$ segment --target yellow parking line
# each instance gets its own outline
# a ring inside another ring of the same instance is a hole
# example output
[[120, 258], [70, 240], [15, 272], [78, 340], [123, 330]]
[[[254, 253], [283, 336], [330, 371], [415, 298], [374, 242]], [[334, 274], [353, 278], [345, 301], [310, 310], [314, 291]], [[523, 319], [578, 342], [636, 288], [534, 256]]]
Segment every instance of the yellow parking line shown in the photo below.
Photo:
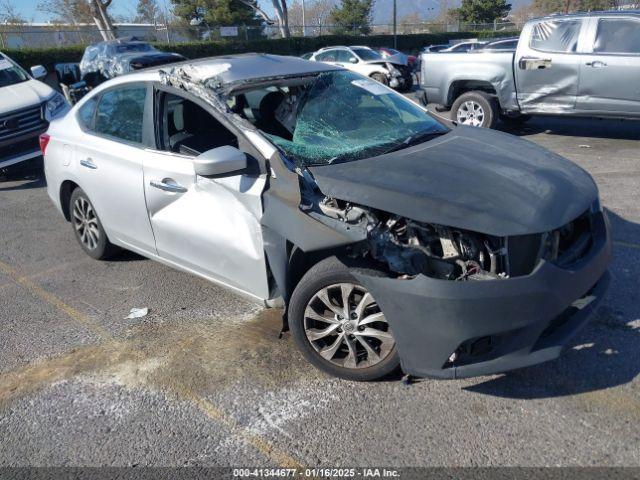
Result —
[[[211, 402], [197, 394], [187, 387], [178, 383], [168, 385], [180, 398], [194, 405], [209, 418], [228, 427], [232, 433], [240, 438], [253, 447], [262, 454], [274, 461], [278, 465], [285, 468], [303, 468], [302, 464], [294, 458], [278, 449], [267, 440], [238, 424], [233, 417], [225, 414]], [[113, 340], [112, 336], [102, 327], [91, 321], [88, 317], [37, 285], [26, 276], [20, 274], [12, 267], [0, 260], [0, 271], [7, 275], [12, 281], [26, 289], [34, 295], [58, 309], [80, 324], [88, 328], [104, 340]]]
[[618, 241], [613, 241], [612, 243], [617, 246], [620, 246], [629, 248], [636, 249], [640, 250], [640, 244], [637, 244], [628, 242]]
[[9, 265], [0, 260], [0, 271], [7, 275], [12, 281], [26, 289], [34, 295], [53, 306], [103, 339], [111, 339], [111, 336], [104, 328], [92, 321], [86, 316], [71, 306], [67, 304], [51, 293], [46, 291], [33, 282], [26, 276], [22, 275]]
[[203, 413], [208, 417], [221, 423], [230, 429], [232, 433], [239, 437], [252, 446], [265, 456], [273, 460], [279, 466], [284, 468], [299, 469], [305, 468], [300, 462], [291, 456], [279, 450], [267, 440], [263, 438], [258, 434], [252, 432], [237, 423], [235, 419], [225, 414], [212, 403], [196, 394], [188, 388], [179, 384], [174, 384], [169, 386], [182, 398], [191, 402]]

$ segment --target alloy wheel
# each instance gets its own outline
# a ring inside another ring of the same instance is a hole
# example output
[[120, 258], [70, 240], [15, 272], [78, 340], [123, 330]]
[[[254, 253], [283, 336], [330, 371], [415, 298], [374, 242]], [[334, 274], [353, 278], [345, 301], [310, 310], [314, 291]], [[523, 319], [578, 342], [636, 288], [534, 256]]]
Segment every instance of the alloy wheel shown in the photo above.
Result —
[[327, 361], [344, 368], [358, 369], [372, 366], [381, 362], [392, 352], [395, 341], [385, 317], [372, 296], [364, 287], [351, 283], [339, 283], [323, 288], [315, 294], [307, 304], [304, 315], [304, 328], [307, 339], [318, 354]]
[[478, 127], [482, 126], [485, 116], [484, 110], [480, 104], [472, 100], [468, 100], [461, 104], [456, 114], [458, 123], [470, 126]]
[[100, 238], [100, 234], [97, 217], [91, 205], [87, 199], [79, 196], [75, 201], [73, 207], [73, 223], [78, 237], [83, 245], [89, 250], [93, 250], [98, 246]]

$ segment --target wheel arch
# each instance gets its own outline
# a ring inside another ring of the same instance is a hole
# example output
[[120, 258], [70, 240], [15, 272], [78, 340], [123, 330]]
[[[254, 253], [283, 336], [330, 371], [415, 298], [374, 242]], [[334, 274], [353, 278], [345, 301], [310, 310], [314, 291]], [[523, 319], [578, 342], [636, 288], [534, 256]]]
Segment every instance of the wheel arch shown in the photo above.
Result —
[[490, 81], [484, 80], [470, 80], [460, 79], [452, 82], [449, 87], [447, 94], [447, 106], [451, 106], [459, 96], [470, 91], [481, 91], [490, 95], [493, 95], [497, 97], [497, 92], [495, 86]]
[[347, 246], [334, 247], [308, 252], [306, 252], [289, 241], [288, 249], [289, 253], [288, 257], [286, 290], [285, 303], [287, 303], [296, 287], [305, 274], [314, 266], [327, 258], [334, 256], [341, 257], [347, 253]]
[[80, 188], [78, 184], [71, 180], [66, 180], [61, 183], [59, 194], [60, 204], [64, 217], [67, 221], [71, 221], [70, 205], [69, 205], [72, 193], [76, 188]]

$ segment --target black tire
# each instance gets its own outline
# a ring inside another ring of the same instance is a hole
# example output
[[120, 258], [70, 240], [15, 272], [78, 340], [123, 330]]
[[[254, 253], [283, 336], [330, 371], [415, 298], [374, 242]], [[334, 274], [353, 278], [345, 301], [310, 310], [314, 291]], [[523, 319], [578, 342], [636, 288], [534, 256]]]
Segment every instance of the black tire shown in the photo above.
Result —
[[[91, 202], [88, 197], [82, 189], [78, 187], [72, 193], [69, 202], [69, 212], [71, 223], [76, 239], [86, 254], [95, 259], [100, 260], [106, 259], [112, 256], [119, 251], [118, 247], [114, 246], [109, 240], [97, 214]], [[83, 207], [88, 206], [88, 209]]]
[[[479, 91], [470, 91], [464, 93], [455, 100], [451, 109], [451, 119], [459, 124], [485, 128], [495, 128], [499, 115], [500, 111], [498, 103], [496, 99], [487, 93]], [[459, 112], [462, 109], [472, 114], [466, 121], [459, 121]], [[478, 116], [479, 109], [474, 113], [471, 108], [466, 108], [467, 102], [476, 105], [481, 109], [482, 117]]]
[[[382, 379], [398, 371], [400, 364], [396, 344], [385, 350], [383, 355], [383, 345], [370, 344], [371, 338], [367, 344], [373, 347], [382, 358], [376, 363], [370, 366], [350, 367], [340, 366], [322, 357], [314, 347], [305, 330], [305, 311], [316, 298], [316, 294], [328, 287], [338, 284], [350, 283], [355, 285], [353, 296], [355, 302], [357, 292], [367, 291], [353, 276], [354, 271], [366, 272], [367, 274], [379, 276], [384, 274], [377, 270], [365, 267], [350, 267], [335, 257], [329, 257], [312, 267], [303, 277], [294, 290], [288, 308], [288, 317], [290, 330], [297, 346], [305, 358], [312, 364], [321, 370], [334, 376], [355, 381], [370, 381]], [[360, 350], [359, 355], [365, 354], [368, 361], [369, 354], [363, 351], [364, 347], [361, 340], [356, 341], [354, 335], [348, 335], [346, 325], [344, 329], [339, 328], [340, 334], [351, 338], [351, 342]], [[343, 339], [337, 352], [346, 354], [348, 350], [344, 350], [347, 346]], [[381, 313], [374, 299], [370, 305], [374, 312]], [[367, 342], [366, 338], [358, 337]], [[365, 327], [356, 327], [360, 330]]]
[[380, 73], [374, 73], [369, 77], [372, 79], [378, 82], [384, 84], [382, 85], [387, 85], [388, 83], [387, 78], [384, 74]]

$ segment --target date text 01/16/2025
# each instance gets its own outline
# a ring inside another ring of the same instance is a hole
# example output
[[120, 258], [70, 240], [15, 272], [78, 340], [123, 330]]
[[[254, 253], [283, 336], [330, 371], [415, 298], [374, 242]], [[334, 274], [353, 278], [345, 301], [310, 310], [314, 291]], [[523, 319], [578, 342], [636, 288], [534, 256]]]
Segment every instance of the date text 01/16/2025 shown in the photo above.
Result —
[[400, 478], [400, 472], [394, 469], [380, 468], [309, 468], [305, 469], [285, 468], [237, 468], [233, 470], [233, 477], [241, 478], [246, 477], [260, 477], [264, 478], [271, 477], [288, 477], [293, 478], [297, 477], [308, 478], [315, 478], [319, 477], [328, 478], [353, 478], [357, 477], [368, 478]]

